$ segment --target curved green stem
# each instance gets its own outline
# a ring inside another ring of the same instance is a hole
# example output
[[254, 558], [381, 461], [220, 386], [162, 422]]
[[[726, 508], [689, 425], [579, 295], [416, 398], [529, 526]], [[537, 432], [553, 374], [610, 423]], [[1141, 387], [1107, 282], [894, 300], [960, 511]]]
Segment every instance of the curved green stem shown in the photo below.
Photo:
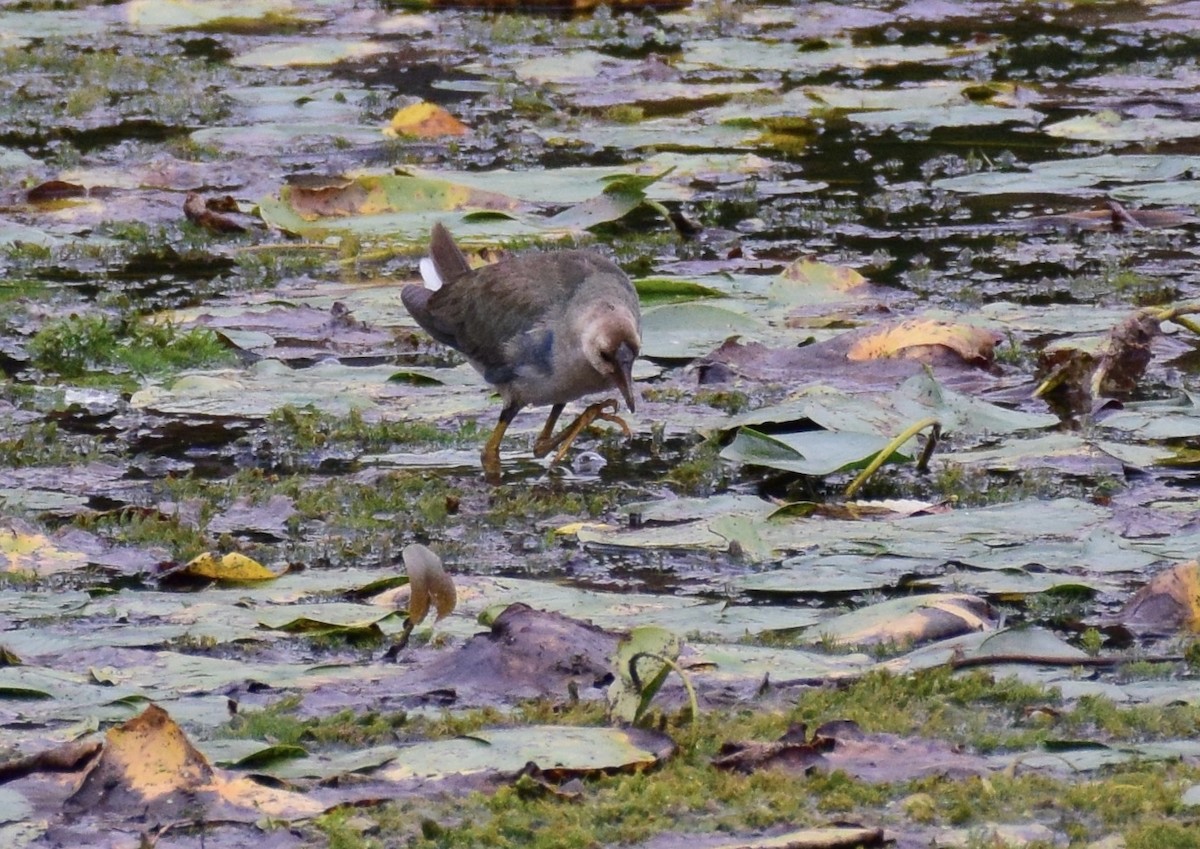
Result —
[[688, 675], [674, 660], [666, 656], [647, 652], [639, 652], [630, 659], [630, 676], [634, 684], [640, 692], [641, 686], [636, 670], [637, 661], [643, 657], [651, 658], [662, 663], [679, 675], [687, 693], [691, 717], [693, 735], [698, 734], [698, 723], [699, 713], [698, 698]]
[[[936, 429], [931, 437], [930, 442], [935, 441], [940, 433], [940, 424], [936, 418], [930, 417], [919, 421], [911, 425], [887, 444], [846, 488], [845, 497], [852, 498], [871, 476], [882, 466], [885, 461], [907, 441], [921, 431], [931, 426]], [[922, 453], [919, 464], [927, 464], [932, 449], [928, 449]]]

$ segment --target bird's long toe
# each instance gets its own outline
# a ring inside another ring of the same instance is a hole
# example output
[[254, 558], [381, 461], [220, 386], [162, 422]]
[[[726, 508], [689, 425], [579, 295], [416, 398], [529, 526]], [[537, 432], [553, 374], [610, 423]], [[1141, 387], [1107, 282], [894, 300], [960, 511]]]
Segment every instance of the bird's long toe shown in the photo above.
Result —
[[612, 412], [607, 412], [603, 410], [598, 411], [595, 418], [615, 424], [621, 429], [625, 437], [632, 438], [632, 431], [627, 423], [623, 418], [616, 414], [617, 404], [616, 400], [609, 400], [604, 406], [612, 405]]
[[589, 405], [579, 416], [545, 447], [545, 454], [558, 447], [551, 464], [556, 464], [562, 461], [571, 445], [581, 432], [598, 419], [611, 422], [618, 425], [627, 437], [632, 437], [631, 430], [623, 419], [615, 414], [619, 403], [614, 399], [608, 400]]

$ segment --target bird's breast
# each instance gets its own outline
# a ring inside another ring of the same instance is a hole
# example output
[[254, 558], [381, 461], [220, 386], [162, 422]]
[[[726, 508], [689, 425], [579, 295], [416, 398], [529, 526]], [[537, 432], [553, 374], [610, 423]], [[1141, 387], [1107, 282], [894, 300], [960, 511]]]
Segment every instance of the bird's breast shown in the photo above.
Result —
[[611, 381], [605, 376], [596, 371], [580, 352], [555, 352], [549, 368], [543, 368], [541, 362], [531, 362], [518, 369], [506, 388], [509, 396], [524, 405], [564, 404], [581, 397], [606, 390], [611, 387]]

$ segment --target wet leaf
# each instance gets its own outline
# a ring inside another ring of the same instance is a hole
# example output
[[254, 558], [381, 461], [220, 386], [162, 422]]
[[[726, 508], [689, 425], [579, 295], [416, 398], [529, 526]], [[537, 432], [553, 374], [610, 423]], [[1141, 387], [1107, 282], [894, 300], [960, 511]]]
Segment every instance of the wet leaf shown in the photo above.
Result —
[[1189, 156], [1128, 154], [1124, 155], [1106, 154], [1094, 157], [1051, 160], [1030, 165], [1027, 169], [1008, 171], [981, 171], [974, 174], [937, 180], [934, 185], [940, 189], [984, 194], [1003, 193], [1076, 193], [1080, 190], [1108, 183], [1121, 184], [1152, 183], [1177, 180], [1200, 167], [1200, 157]]
[[261, 32], [293, 27], [319, 20], [312, 15], [300, 12], [290, 0], [133, 0], [122, 7], [130, 23], [134, 26], [149, 29], [184, 30], [201, 30], [215, 32]]
[[567, 778], [616, 771], [639, 772], [658, 765], [673, 753], [674, 746], [665, 736], [639, 729], [535, 726], [476, 731], [470, 737], [416, 744], [395, 749], [395, 761], [376, 773], [376, 777], [391, 781], [401, 781], [411, 778], [439, 779], [450, 776], [495, 773], [514, 773], [532, 761], [564, 782]]
[[841, 296], [866, 284], [867, 280], [854, 269], [844, 266], [835, 266], [802, 257], [792, 263], [772, 281], [767, 295], [770, 299], [784, 304], [811, 303], [815, 298], [824, 299]]
[[626, 174], [611, 175], [603, 180], [605, 184], [601, 194], [573, 206], [547, 219], [546, 226], [552, 228], [562, 228], [570, 230], [585, 230], [606, 223], [619, 220], [648, 202], [646, 191], [652, 185], [669, 174], [672, 168], [659, 173], [650, 175]]
[[724, 296], [723, 292], [689, 280], [669, 278], [642, 278], [633, 281], [641, 302], [644, 307], [667, 303], [672, 303]]
[[805, 725], [794, 725], [779, 740], [766, 743], [750, 741], [724, 743], [712, 763], [719, 769], [748, 773], [771, 768], [803, 773], [840, 771], [866, 782], [883, 783], [933, 776], [983, 775], [993, 767], [981, 757], [957, 752], [949, 745], [942, 742], [903, 738], [897, 735], [865, 733], [854, 721], [836, 720], [822, 724], [808, 740]]
[[[821, 476], [863, 466], [889, 443], [889, 438], [873, 434], [847, 431], [812, 430], [798, 433], [769, 435], [747, 427], [739, 428], [733, 443], [721, 450], [721, 457], [732, 462], [769, 467], [804, 475]], [[913, 455], [897, 452], [888, 457], [889, 462], [903, 462], [911, 459]]]
[[642, 626], [633, 629], [618, 645], [612, 661], [616, 676], [607, 691], [608, 712], [610, 716], [622, 722], [636, 724], [644, 717], [653, 699], [672, 670], [672, 665], [679, 657], [681, 642], [674, 633], [655, 626]]
[[252, 504], [248, 497], [237, 498], [226, 510], [212, 518], [208, 524], [208, 532], [218, 534], [244, 534], [281, 539], [289, 537], [288, 523], [297, 513], [294, 500], [288, 496], [273, 495], [263, 504]]
[[23, 572], [38, 575], [46, 575], [78, 569], [86, 565], [86, 558], [77, 551], [66, 550], [44, 535], [12, 528], [0, 528], [0, 563], [5, 571], [11, 573]]
[[1118, 615], [1117, 620], [1136, 633], [1167, 635], [1200, 631], [1200, 563], [1193, 561], [1177, 564], [1157, 574], [1129, 600]]
[[162, 799], [172, 793], [208, 784], [213, 778], [212, 768], [204, 757], [191, 744], [184, 733], [161, 708], [150, 706], [139, 716], [107, 732], [102, 754], [71, 799], [71, 804], [87, 809], [103, 804], [110, 808]]
[[836, 645], [857, 646], [888, 644], [909, 647], [967, 633], [992, 630], [995, 626], [995, 614], [983, 599], [963, 594], [929, 594], [880, 602], [824, 622], [809, 629], [805, 636], [807, 642], [831, 642]]
[[643, 356], [667, 359], [690, 359], [708, 352], [731, 336], [753, 335], [766, 329], [757, 319], [724, 308], [708, 304], [680, 303], [661, 306], [644, 311], [642, 318]]
[[242, 554], [234, 552], [218, 557], [210, 553], [199, 555], [186, 565], [185, 572], [192, 576], [209, 580], [241, 583], [272, 580], [278, 576], [253, 559]]
[[312, 38], [300, 43], [290, 43], [262, 46], [235, 57], [230, 62], [236, 66], [262, 68], [303, 67], [316, 67], [363, 59], [388, 51], [388, 46], [380, 42], [367, 40], [360, 41]]
[[1067, 119], [1041, 128], [1047, 135], [1088, 141], [1109, 142], [1159, 140], [1181, 138], [1192, 138], [1200, 136], [1200, 122], [1161, 117], [1139, 118], [1126, 118], [1111, 109], [1094, 114]]
[[461, 136], [468, 132], [469, 128], [443, 108], [434, 104], [422, 101], [402, 108], [395, 113], [384, 133], [393, 137], [410, 136], [421, 138], [435, 138], [445, 136]]
[[268, 788], [243, 778], [229, 778], [211, 766], [207, 760], [191, 743], [183, 731], [163, 709], [152, 705], [138, 716], [107, 731], [102, 751], [67, 804], [72, 809], [132, 818], [140, 811], [155, 810], [158, 816], [166, 816], [181, 804], [197, 805], [210, 816], [251, 822], [264, 814], [279, 819], [311, 817], [322, 810], [322, 805], [297, 793]]
[[937, 321], [915, 319], [880, 328], [878, 332], [859, 338], [846, 354], [850, 360], [866, 360], [901, 356], [921, 358], [923, 349], [934, 347], [948, 349], [970, 364], [983, 366], [991, 363], [995, 344], [1000, 340], [995, 333], [975, 326]]

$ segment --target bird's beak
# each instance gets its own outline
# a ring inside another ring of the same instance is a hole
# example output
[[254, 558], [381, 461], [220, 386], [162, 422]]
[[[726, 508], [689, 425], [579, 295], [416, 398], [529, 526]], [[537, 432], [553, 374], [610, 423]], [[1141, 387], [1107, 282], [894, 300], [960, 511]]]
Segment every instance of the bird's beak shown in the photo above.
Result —
[[632, 367], [638, 353], [627, 343], [622, 343], [618, 348], [614, 357], [616, 368], [614, 375], [614, 381], [625, 399], [630, 412], [636, 412], [635, 398], [632, 387]]

